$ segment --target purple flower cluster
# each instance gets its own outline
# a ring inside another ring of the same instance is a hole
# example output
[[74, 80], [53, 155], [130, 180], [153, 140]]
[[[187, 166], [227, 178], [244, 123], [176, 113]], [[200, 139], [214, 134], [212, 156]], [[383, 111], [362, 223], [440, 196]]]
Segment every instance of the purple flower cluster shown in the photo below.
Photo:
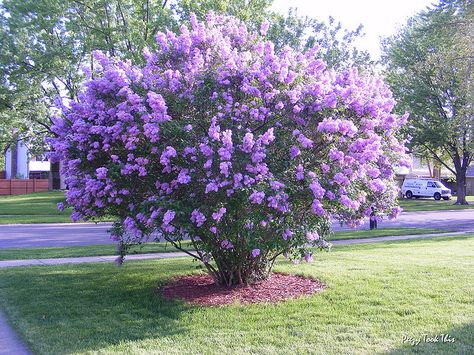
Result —
[[317, 47], [302, 53], [287, 47], [276, 53], [273, 43], [263, 37], [268, 29], [268, 23], [262, 23], [260, 34], [249, 32], [244, 24], [235, 18], [209, 14], [206, 22], [199, 22], [192, 14], [189, 28], [183, 25], [178, 33], [169, 32], [156, 34], [157, 50], [144, 50], [146, 64], [141, 67], [95, 52], [95, 75], [87, 82], [77, 101], [63, 107], [63, 118], [54, 118], [53, 158], [64, 161], [63, 170], [68, 183], [67, 203], [75, 208], [74, 218], [92, 219], [106, 215], [116, 215], [123, 234], [140, 239], [157, 232], [175, 241], [185, 235], [195, 235], [196, 245], [215, 258], [219, 251], [245, 253], [253, 258], [296, 247], [320, 239], [317, 226], [332, 217], [351, 225], [360, 224], [370, 208], [375, 207], [379, 213], [395, 217], [399, 212], [394, 202], [397, 192], [394, 176], [395, 166], [407, 164], [404, 143], [397, 139], [397, 133], [408, 117], [393, 114], [394, 101], [391, 92], [381, 79], [359, 74], [355, 68], [337, 73], [316, 57]]

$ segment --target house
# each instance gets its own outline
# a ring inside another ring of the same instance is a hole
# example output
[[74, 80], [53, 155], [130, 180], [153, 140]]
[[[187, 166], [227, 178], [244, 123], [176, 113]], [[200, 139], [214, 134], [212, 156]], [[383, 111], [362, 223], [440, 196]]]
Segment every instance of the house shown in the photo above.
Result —
[[472, 165], [467, 169], [466, 176], [466, 195], [474, 195], [474, 165]]
[[5, 179], [47, 179], [50, 171], [50, 163], [45, 156], [33, 156], [31, 155], [27, 146], [22, 140], [17, 140], [16, 144], [11, 144], [6, 150], [4, 155], [5, 167]]

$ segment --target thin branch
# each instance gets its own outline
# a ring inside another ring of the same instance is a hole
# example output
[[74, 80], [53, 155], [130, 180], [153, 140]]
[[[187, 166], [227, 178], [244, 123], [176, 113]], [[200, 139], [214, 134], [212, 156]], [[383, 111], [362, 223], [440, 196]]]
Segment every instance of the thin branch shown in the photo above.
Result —
[[177, 243], [171, 239], [167, 237], [165, 237], [165, 240], [171, 243], [176, 248], [196, 259], [202, 261], [202, 258], [199, 256], [194, 254], [183, 248]]
[[438, 156], [434, 150], [433, 150], [428, 146], [424, 144], [423, 145], [433, 156], [436, 160], [450, 171], [455, 175], [456, 175], [456, 171], [454, 170], [450, 167]]
[[148, 33], [149, 19], [149, 0], [146, 0], [146, 7], [144, 20], [145, 24], [144, 35], [144, 41], [146, 42], [148, 37]]

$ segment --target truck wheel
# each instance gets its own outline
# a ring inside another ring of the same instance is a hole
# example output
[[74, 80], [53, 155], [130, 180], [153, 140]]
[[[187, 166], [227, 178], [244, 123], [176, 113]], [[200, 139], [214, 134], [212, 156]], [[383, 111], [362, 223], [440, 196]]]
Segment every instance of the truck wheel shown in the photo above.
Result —
[[434, 199], [436, 200], [440, 200], [441, 198], [441, 194], [437, 192], [434, 194]]
[[413, 197], [413, 193], [409, 190], [405, 193], [407, 194], [405, 194], [407, 199], [411, 199]]

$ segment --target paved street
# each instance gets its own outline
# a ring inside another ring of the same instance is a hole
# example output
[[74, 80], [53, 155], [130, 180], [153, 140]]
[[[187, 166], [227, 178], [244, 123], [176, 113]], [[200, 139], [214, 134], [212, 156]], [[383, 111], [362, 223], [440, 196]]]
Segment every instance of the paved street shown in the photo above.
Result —
[[[474, 209], [466, 209], [464, 210], [438, 211], [434, 211], [402, 213], [398, 219], [393, 221], [385, 221], [379, 222], [378, 227], [381, 228], [396, 228], [400, 227], [423, 228], [434, 228], [457, 231], [474, 231]], [[337, 223], [333, 223], [334, 230], [349, 229], [344, 227], [341, 228]], [[356, 229], [368, 229], [368, 221], [366, 221], [365, 225]]]
[[[35, 247], [62, 246], [74, 246], [98, 244], [112, 244], [115, 242], [110, 240], [107, 231], [110, 227], [110, 223], [88, 224], [41, 224], [19, 225], [0, 225], [0, 248]], [[459, 210], [455, 211], [444, 211], [422, 212], [403, 213], [397, 221], [383, 221], [379, 223], [379, 228], [400, 227], [436, 228], [457, 231], [474, 231], [474, 210]], [[333, 225], [334, 230], [345, 230], [349, 228], [341, 226], [336, 221]], [[368, 229], [368, 221], [366, 224], [358, 229]]]

